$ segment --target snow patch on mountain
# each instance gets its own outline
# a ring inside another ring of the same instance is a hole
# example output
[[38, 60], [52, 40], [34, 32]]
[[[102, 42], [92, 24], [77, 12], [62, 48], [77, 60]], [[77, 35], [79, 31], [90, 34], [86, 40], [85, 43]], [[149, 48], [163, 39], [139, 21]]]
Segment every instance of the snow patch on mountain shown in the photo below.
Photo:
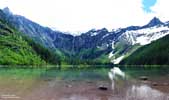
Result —
[[95, 36], [99, 33], [98, 32], [94, 32], [93, 34], [91, 31], [91, 36]]
[[118, 29], [114, 29], [111, 31], [117, 33], [121, 31], [121, 28], [116, 28]]
[[151, 43], [151, 42], [167, 35], [168, 33], [169, 35], [169, 28], [168, 26], [160, 25], [161, 26], [156, 26], [148, 28], [137, 30], [127, 31], [120, 36], [120, 39], [124, 38], [122, 39], [124, 39], [132, 45], [138, 44], [143, 45], [145, 45]]
[[111, 34], [107, 34], [105, 35], [100, 39], [104, 39], [106, 37], [110, 35]]
[[113, 57], [114, 55], [113, 51], [111, 52], [110, 52], [108, 57], [109, 59]]
[[117, 52], [113, 52], [115, 48], [114, 48], [113, 44], [116, 44], [116, 42], [118, 42], [125, 43], [127, 45], [131, 45], [131, 46], [136, 44], [145, 45], [150, 44], [150, 43], [159, 39], [169, 34], [169, 26], [167, 21], [166, 23], [162, 23], [150, 25], [150, 27], [144, 27], [146, 26], [141, 27], [137, 27], [133, 29], [130, 26], [130, 30], [129, 28], [123, 29], [121, 31], [119, 30], [115, 30], [120, 33], [118, 38], [119, 39], [115, 40], [115, 43], [112, 42], [112, 47], [113, 51], [109, 53], [109, 59], [113, 59], [110, 61], [115, 64], [121, 63], [120, 62], [125, 56], [125, 52], [121, 54], [123, 55], [117, 58], [115, 58], [115, 53]]
[[115, 42], [113, 41], [111, 45], [112, 45], [112, 49], [115, 49]]
[[123, 55], [119, 57], [110, 61], [114, 64], [119, 64], [125, 56]]

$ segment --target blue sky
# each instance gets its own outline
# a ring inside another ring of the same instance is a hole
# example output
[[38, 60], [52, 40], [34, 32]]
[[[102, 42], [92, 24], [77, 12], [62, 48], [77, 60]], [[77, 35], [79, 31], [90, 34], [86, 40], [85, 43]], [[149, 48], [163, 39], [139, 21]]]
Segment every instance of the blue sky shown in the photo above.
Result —
[[151, 13], [152, 12], [151, 7], [154, 6], [157, 2], [157, 0], [144, 0], [142, 1], [143, 5], [144, 12], [145, 10], [146, 12]]
[[154, 16], [158, 17], [163, 21], [169, 21], [169, 15], [168, 10], [169, 8], [168, 3], [169, 5], [169, 0], [0, 0], [0, 7], [1, 9], [7, 6], [8, 6], [11, 11], [15, 14], [21, 15], [26, 17], [27, 18], [44, 26], [46, 26], [54, 28], [61, 31], [74, 33], [78, 33], [87, 31], [94, 28], [97, 29], [104, 28], [104, 27], [109, 29], [110, 30], [117, 28], [126, 27], [132, 25], [140, 25], [138, 26], [144, 25], [150, 21]]

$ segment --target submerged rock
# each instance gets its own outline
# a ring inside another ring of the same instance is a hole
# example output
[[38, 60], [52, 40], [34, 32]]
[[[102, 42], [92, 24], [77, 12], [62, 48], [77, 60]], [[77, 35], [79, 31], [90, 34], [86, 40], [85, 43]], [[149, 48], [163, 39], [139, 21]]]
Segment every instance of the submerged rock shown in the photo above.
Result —
[[154, 86], [158, 86], [158, 83], [154, 82], [151, 84]]
[[68, 88], [72, 88], [73, 86], [69, 84], [65, 86]]
[[86, 81], [87, 84], [92, 84], [94, 82], [90, 81]]
[[149, 79], [148, 78], [147, 76], [146, 76], [141, 76], [139, 79], [144, 81]]
[[99, 90], [103, 90], [104, 91], [108, 90], [108, 88], [109, 87], [105, 86], [102, 85], [98, 87]]
[[151, 84], [154, 86], [169, 86], [169, 83], [160, 83], [162, 84], [154, 82]]
[[52, 79], [50, 78], [45, 78], [44, 81], [52, 81]]
[[142, 82], [145, 84], [151, 84], [151, 81], [145, 80]]
[[169, 83], [163, 83], [164, 86], [169, 86]]

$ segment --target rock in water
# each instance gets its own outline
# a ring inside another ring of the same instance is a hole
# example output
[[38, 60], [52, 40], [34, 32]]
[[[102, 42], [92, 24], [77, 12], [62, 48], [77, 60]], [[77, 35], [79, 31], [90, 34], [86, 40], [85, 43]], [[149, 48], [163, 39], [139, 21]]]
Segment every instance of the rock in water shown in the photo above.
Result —
[[105, 91], [108, 90], [108, 87], [104, 86], [99, 86], [98, 89], [101, 90]]
[[158, 86], [158, 83], [154, 82], [151, 84], [154, 86]]
[[144, 76], [143, 76], [142, 76], [138, 79], [143, 80], [145, 80], [143, 81], [148, 80], [148, 77]]

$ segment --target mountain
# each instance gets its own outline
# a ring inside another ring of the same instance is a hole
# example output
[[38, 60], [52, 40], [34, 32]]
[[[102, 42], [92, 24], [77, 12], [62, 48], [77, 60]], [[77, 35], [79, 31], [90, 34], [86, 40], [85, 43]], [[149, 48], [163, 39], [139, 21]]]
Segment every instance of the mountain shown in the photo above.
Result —
[[158, 25], [162, 25], [164, 23], [162, 22], [161, 22], [159, 18], [155, 17], [146, 25], [142, 27], [146, 28], [151, 27]]
[[10, 10], [6, 7], [3, 11], [7, 16], [6, 18], [7, 22], [20, 31], [24, 33], [35, 41], [54, 51], [56, 53], [60, 55], [61, 59], [65, 62], [69, 62], [69, 64], [77, 64], [76, 62], [80, 63], [84, 62], [111, 63], [118, 64], [123, 58], [128, 56], [130, 55], [136, 50], [141, 47], [159, 39], [169, 34], [169, 24], [168, 22], [162, 23], [159, 19], [155, 17], [147, 24], [143, 26], [130, 26], [125, 28], [113, 29], [112, 31], [108, 31], [106, 28], [98, 29], [99, 30], [93, 29], [78, 36], [75, 36], [58, 31], [54, 31], [48, 27], [44, 27], [22, 16], [12, 14]]
[[[11, 14], [10, 10], [7, 8], [6, 8], [3, 10], [6, 15], [7, 15], [6, 19], [8, 23], [9, 23], [14, 27], [20, 31], [24, 33], [31, 38], [39, 43], [40, 43], [46, 47], [50, 48], [51, 49], [56, 50], [56, 52], [63, 53], [60, 55], [66, 56], [66, 59], [68, 59], [73, 57], [78, 59], [80, 58], [81, 59], [92, 58], [90, 59], [97, 58], [102, 54], [99, 54], [103, 52], [106, 53], [110, 51], [105, 45], [103, 48], [97, 48], [98, 44], [100, 45], [101, 43], [99, 42], [100, 36], [102, 36], [107, 33], [108, 33], [107, 29], [103, 29], [95, 31], [99, 33], [100, 34], [95, 37], [90, 35], [90, 32], [85, 33], [80, 36], [74, 36], [57, 31], [54, 31], [49, 28], [45, 27], [42, 26], [22, 16], [18, 15]], [[93, 56], [92, 53], [95, 52], [95, 53]], [[63, 58], [64, 59], [65, 61], [65, 58]], [[80, 52], [81, 51], [83, 52]], [[76, 54], [76, 57], [75, 56]]]
[[58, 57], [49, 50], [45, 48], [39, 44], [35, 42], [31, 39], [18, 31], [15, 29], [5, 20], [6, 16], [3, 12], [3, 11], [0, 10], [0, 47], [0, 64], [3, 65], [36, 65], [53, 64], [59, 64], [59, 59], [55, 58]]
[[153, 42], [150, 44], [144, 46], [135, 51], [135, 52], [128, 57], [124, 59], [121, 63], [121, 64], [132, 65], [168, 65], [169, 63], [169, 35], [166, 36], [158, 40]]
[[[47, 47], [52, 48], [63, 48], [65, 47], [66, 49], [70, 49], [69, 44], [70, 41], [72, 41], [73, 36], [64, 34], [63, 33], [58, 31], [54, 31], [47, 27], [44, 27], [24, 17], [19, 15], [15, 15], [10, 12], [9, 8], [4, 8], [3, 11], [7, 16], [6, 19], [8, 23], [9, 23], [17, 29], [40, 43], [41, 43]], [[68, 43], [68, 45], [65, 46], [65, 43]], [[64, 43], [62, 42], [63, 40], [64, 42]]]

